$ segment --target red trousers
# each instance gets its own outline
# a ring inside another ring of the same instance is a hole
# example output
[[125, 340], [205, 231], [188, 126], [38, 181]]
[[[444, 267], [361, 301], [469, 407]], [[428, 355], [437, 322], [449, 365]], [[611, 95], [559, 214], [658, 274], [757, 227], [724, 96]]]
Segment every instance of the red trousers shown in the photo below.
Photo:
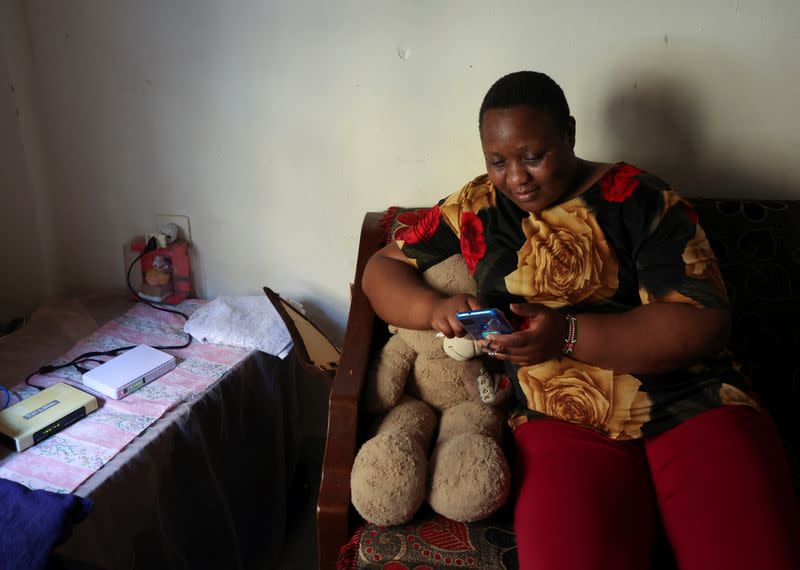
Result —
[[733, 405], [707, 411], [662, 434], [644, 440], [616, 441], [587, 428], [556, 420], [532, 420], [515, 429], [518, 492], [514, 520], [521, 569], [629, 569], [642, 570], [650, 567], [655, 531], [662, 523], [680, 570], [738, 569], [800, 570], [800, 517], [783, 448], [770, 416], [747, 406]]

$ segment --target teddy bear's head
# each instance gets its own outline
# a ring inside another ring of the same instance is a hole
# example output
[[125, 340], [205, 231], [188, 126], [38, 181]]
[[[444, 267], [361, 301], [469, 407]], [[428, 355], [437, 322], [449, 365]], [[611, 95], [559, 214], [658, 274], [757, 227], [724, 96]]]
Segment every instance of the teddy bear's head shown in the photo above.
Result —
[[[393, 334], [371, 366], [365, 391], [365, 408], [373, 413], [383, 413], [396, 405], [405, 391], [440, 410], [471, 398], [463, 384], [475, 382], [474, 378], [464, 379], [466, 371], [461, 361], [448, 356], [443, 347], [443, 339], [434, 330], [414, 330], [389, 326]], [[446, 294], [476, 293], [477, 287], [461, 255], [455, 255], [437, 264], [423, 272], [423, 279], [432, 287]], [[478, 351], [471, 341], [456, 341], [468, 344], [458, 349], [465, 353]]]
[[[418, 331], [389, 326], [391, 334], [400, 334], [403, 338], [417, 353], [426, 357], [435, 359], [448, 357], [460, 361], [468, 360], [483, 353], [475, 341], [468, 337], [448, 339], [442, 335], [430, 330]], [[470, 273], [462, 256], [458, 253], [429, 268], [422, 273], [422, 280], [436, 290], [448, 295], [455, 295], [461, 293], [477, 295], [477, 284]]]
[[461, 293], [465, 293], [473, 295], [477, 295], [477, 284], [475, 280], [468, 270], [466, 263], [461, 255], [457, 254], [450, 257], [426, 270], [422, 275], [423, 280], [429, 285], [435, 289], [447, 295], [453, 295]]
[[[461, 255], [455, 255], [427, 269], [422, 275], [423, 280], [429, 285], [435, 289], [449, 295], [464, 293], [477, 296], [477, 285], [475, 280], [468, 270], [466, 263]], [[441, 335], [437, 335], [442, 341], [442, 350], [448, 357], [460, 361], [468, 360], [480, 355], [482, 351], [477, 343], [469, 337], [458, 337], [449, 339]]]

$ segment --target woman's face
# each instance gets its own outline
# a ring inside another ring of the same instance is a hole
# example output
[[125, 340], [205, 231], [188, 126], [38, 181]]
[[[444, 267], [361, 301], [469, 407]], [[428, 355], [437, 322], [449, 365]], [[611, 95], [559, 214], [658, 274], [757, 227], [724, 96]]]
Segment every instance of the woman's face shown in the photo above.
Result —
[[545, 109], [529, 106], [518, 106], [504, 109], [489, 109], [482, 118], [481, 139], [488, 175], [495, 187], [525, 211], [537, 213], [573, 191], [576, 176], [577, 160], [574, 154], [575, 124], [571, 117], [567, 127], [559, 125]]

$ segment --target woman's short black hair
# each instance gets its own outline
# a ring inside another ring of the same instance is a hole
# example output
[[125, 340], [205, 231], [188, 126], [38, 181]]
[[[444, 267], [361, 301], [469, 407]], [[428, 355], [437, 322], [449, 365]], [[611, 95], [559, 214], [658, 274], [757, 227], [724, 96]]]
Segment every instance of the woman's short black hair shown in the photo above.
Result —
[[483, 100], [479, 114], [479, 129], [482, 129], [482, 120], [486, 112], [491, 109], [504, 109], [516, 106], [525, 105], [543, 108], [555, 119], [557, 123], [566, 127], [570, 116], [570, 112], [568, 104], [562, 89], [554, 80], [544, 73], [532, 71], [518, 71], [504, 76], [499, 79], [490, 87]]

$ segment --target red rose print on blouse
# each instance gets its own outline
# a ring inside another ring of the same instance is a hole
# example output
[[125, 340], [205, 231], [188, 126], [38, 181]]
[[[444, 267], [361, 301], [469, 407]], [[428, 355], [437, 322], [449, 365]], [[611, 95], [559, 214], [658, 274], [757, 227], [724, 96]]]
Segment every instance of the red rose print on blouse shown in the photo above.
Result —
[[640, 183], [634, 176], [644, 171], [633, 166], [626, 164], [622, 164], [614, 168], [601, 179], [601, 188], [602, 196], [606, 201], [613, 202], [622, 202], [629, 198]]
[[470, 273], [474, 275], [477, 264], [484, 256], [486, 252], [486, 244], [483, 237], [483, 224], [476, 214], [469, 212], [463, 212], [461, 219], [461, 251]]
[[438, 205], [432, 208], [420, 219], [415, 224], [411, 226], [400, 228], [396, 231], [394, 236], [396, 240], [401, 240], [406, 244], [415, 244], [429, 239], [433, 236], [440, 221], [440, 211]]

